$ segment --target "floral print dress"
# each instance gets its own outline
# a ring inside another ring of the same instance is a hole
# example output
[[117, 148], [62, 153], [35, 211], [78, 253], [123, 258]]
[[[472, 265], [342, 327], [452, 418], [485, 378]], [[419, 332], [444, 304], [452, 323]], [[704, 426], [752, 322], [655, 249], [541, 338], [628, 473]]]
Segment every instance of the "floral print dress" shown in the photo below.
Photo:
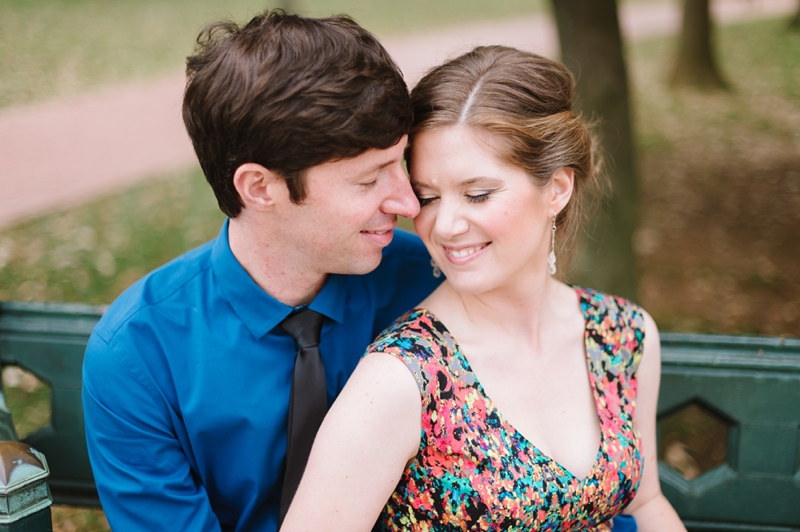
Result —
[[503, 417], [486, 394], [456, 342], [441, 322], [427, 310], [417, 308], [398, 319], [367, 351], [391, 354], [404, 362], [417, 380], [422, 400], [422, 431], [419, 452], [407, 467], [374, 529], [390, 531], [556, 531], [611, 530], [611, 521], [635, 496], [643, 468], [638, 432], [633, 422], [637, 386], [636, 370], [642, 354], [645, 324], [640, 308], [622, 299], [577, 287], [585, 323], [585, 350], [589, 377], [600, 422], [600, 445], [593, 468], [585, 479], [579, 479], [524, 438]]

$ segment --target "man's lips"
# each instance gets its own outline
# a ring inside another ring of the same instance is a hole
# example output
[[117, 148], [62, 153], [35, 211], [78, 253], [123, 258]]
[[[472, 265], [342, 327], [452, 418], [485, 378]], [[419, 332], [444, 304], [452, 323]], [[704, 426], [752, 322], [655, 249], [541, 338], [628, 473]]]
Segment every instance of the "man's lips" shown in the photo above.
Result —
[[394, 225], [385, 228], [379, 229], [362, 230], [361, 234], [374, 243], [382, 247], [384, 247], [390, 243], [393, 237], [393, 233]]

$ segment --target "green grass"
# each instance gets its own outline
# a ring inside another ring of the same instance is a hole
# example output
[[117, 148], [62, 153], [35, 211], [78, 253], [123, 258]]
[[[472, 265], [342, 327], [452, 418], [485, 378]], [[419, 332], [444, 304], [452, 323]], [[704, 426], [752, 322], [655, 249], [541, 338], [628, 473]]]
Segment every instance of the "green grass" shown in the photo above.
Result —
[[18, 387], [4, 386], [6, 401], [11, 411], [18, 437], [23, 439], [41, 428], [50, 424], [51, 414], [50, 409], [51, 391], [49, 387], [42, 384], [38, 385], [28, 390]]
[[108, 303], [134, 281], [150, 270], [216, 236], [224, 216], [219, 212], [214, 198], [200, 171], [195, 169], [150, 180], [124, 193], [64, 212], [54, 213], [16, 226], [0, 233], [0, 300], [84, 301], [95, 304]]
[[[159, 75], [182, 72], [185, 57], [191, 53], [198, 31], [210, 22], [225, 18], [242, 22], [268, 7], [276, 7], [281, 3], [249, 0], [15, 0], [3, 0], [0, 5], [0, 107], [78, 94], [105, 85], [153, 78]], [[410, 32], [443, 25], [476, 20], [507, 17], [536, 12], [545, 6], [545, 0], [408, 0], [401, 2], [390, 0], [291, 0], [292, 9], [310, 16], [327, 16], [337, 13], [348, 13], [369, 29], [381, 35]]]

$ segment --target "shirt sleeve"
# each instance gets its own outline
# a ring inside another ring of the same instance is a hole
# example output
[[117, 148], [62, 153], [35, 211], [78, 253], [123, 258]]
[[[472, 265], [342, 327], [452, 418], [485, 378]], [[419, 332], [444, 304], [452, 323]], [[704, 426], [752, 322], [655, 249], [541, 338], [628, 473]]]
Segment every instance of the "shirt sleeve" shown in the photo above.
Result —
[[151, 532], [155, 530], [222, 531], [202, 484], [194, 476], [186, 455], [176, 435], [168, 403], [160, 396], [153, 383], [129, 364], [95, 331], [88, 342], [84, 363], [82, 395], [88, 451], [101, 502], [112, 530]]

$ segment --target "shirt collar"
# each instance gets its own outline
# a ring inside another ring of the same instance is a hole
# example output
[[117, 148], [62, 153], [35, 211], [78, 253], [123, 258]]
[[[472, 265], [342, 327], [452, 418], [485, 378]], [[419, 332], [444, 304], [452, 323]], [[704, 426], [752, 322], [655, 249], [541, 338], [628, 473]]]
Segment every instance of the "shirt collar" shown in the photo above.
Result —
[[[211, 262], [216, 282], [238, 316], [254, 336], [259, 339], [269, 332], [288, 316], [293, 308], [275, 299], [259, 286], [255, 282], [237, 260], [230, 249], [228, 235], [229, 219], [226, 220], [212, 248]], [[310, 308], [340, 323], [343, 319], [346, 302], [346, 276], [338, 275], [330, 275], [320, 292], [310, 304]]]

